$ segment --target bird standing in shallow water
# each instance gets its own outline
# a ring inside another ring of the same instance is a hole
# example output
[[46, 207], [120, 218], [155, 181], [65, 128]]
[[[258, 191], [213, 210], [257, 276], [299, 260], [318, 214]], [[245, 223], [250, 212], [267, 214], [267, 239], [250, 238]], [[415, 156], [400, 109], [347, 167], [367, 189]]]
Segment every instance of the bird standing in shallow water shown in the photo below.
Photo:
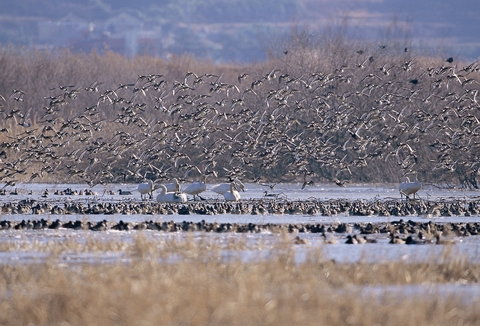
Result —
[[409, 199], [409, 195], [413, 194], [415, 199], [415, 194], [421, 189], [422, 185], [419, 181], [418, 182], [417, 176], [415, 181], [410, 181], [408, 177], [405, 177], [405, 181], [400, 184], [399, 187], [399, 191], [402, 197], [403, 197], [404, 194], [406, 198]]
[[[223, 184], [219, 184], [212, 186], [212, 191], [221, 195], [223, 195], [228, 191], [230, 190], [230, 183], [221, 183]], [[235, 187], [243, 191], [244, 191], [244, 184], [237, 178], [236, 177], [233, 181], [234, 184], [235, 182]]]
[[142, 201], [144, 199], [144, 195], [146, 195], [148, 194], [150, 199], [153, 198], [153, 191], [157, 189], [154, 185], [153, 181], [151, 180], [147, 180], [149, 181], [139, 184], [139, 185], [137, 189], [138, 192], [140, 192]]
[[184, 190], [185, 193], [191, 195], [193, 195], [195, 200], [196, 195], [197, 196], [201, 198], [201, 197], [198, 195], [206, 190], [206, 176], [204, 175], [202, 179], [204, 180], [200, 182], [195, 182], [187, 186]]

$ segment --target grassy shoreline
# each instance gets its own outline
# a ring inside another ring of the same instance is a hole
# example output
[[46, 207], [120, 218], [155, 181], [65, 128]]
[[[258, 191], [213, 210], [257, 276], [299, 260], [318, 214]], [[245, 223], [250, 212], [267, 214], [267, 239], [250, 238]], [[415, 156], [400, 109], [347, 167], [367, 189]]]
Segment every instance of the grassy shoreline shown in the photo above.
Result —
[[[447, 246], [440, 258], [426, 257], [424, 262], [411, 263], [402, 261], [385, 263], [338, 263], [324, 258], [321, 247], [311, 249], [303, 263], [295, 262], [295, 246], [287, 236], [269, 250], [269, 258], [253, 262], [245, 262], [237, 258], [219, 259], [219, 250], [225, 247], [209, 239], [194, 242], [191, 238], [166, 240], [150, 239], [140, 234], [130, 243], [103, 242], [103, 247], [99, 248], [100, 242], [92, 240], [83, 245], [73, 241], [48, 245], [51, 258], [42, 263], [0, 267], [0, 324], [23, 324], [48, 325], [66, 323], [75, 325], [84, 324], [123, 325], [132, 324], [266, 324], [285, 325], [294, 323], [340, 325], [350, 324], [355, 325], [445, 325], [449, 324], [474, 325], [479, 318], [480, 301], [449, 294], [415, 293], [410, 295], [384, 290], [378, 295], [361, 290], [374, 286], [406, 285], [477, 284], [480, 278], [480, 265], [469, 261]], [[84, 251], [117, 250], [126, 252], [132, 260], [109, 264], [80, 264], [66, 265], [55, 260], [56, 255], [67, 249]], [[160, 263], [157, 258], [173, 256], [178, 258], [177, 263]], [[239, 241], [228, 245], [231, 250], [244, 250], [245, 244]]]

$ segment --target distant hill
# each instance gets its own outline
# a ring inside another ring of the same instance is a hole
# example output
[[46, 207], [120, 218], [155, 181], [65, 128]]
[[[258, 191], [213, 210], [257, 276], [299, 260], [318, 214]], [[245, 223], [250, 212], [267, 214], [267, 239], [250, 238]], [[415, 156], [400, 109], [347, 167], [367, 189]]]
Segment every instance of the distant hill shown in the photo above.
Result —
[[480, 1], [470, 0], [450, 1], [342, 0], [335, 1], [297, 0], [162, 0], [158, 1], [146, 0], [129, 1], [125, 0], [24, 0], [20, 1], [4, 0], [0, 10], [0, 43], [44, 48], [67, 47], [77, 51], [108, 48], [128, 56], [142, 54], [167, 57], [171, 55], [186, 53], [219, 61], [259, 61], [265, 59], [265, 47], [273, 35], [280, 35], [288, 31], [291, 25], [307, 26], [313, 30], [322, 30], [348, 26], [344, 31], [352, 34], [355, 38], [364, 37], [388, 41], [397, 38], [413, 40], [412, 45], [418, 47], [436, 47], [452, 54], [472, 58], [480, 57], [480, 20], [476, 17], [480, 11]]
[[76, 0], [53, 0], [49, 1], [33, 0], [25, 0], [19, 1], [5, 0], [0, 11], [1, 16], [27, 17], [34, 19], [43, 19], [58, 20], [69, 14], [74, 14], [79, 18], [92, 21], [102, 20], [126, 11], [135, 14], [149, 22], [166, 20], [198, 23], [203, 22], [207, 23], [256, 22], [282, 22], [290, 19], [299, 10], [300, 2], [296, 0], [265, 0], [261, 1], [251, 0], [232, 0], [228, 1], [218, 0], [205, 0], [201, 1], [183, 0], [161, 0], [157, 1], [145, 0], [128, 1], [124, 0], [92, 0], [88, 1]]

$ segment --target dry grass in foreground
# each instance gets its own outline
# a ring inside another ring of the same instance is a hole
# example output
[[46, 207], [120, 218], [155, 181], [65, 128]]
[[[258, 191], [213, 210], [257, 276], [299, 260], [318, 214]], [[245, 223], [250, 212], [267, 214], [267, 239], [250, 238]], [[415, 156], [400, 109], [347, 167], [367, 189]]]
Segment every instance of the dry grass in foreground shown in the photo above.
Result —
[[[131, 261], [111, 264], [86, 264], [67, 266], [54, 259], [57, 253], [76, 248], [73, 241], [57, 251], [52, 244], [52, 258], [42, 263], [0, 267], [0, 324], [18, 325], [52, 325], [67, 322], [73, 325], [98, 324], [104, 325], [213, 324], [253, 325], [260, 324], [289, 325], [293, 324], [338, 325], [470, 325], [477, 324], [480, 317], [479, 302], [457, 296], [413, 294], [397, 295], [385, 292], [384, 296], [374, 296], [361, 291], [366, 286], [454, 283], [477, 283], [480, 278], [480, 266], [465, 259], [447, 247], [442, 257], [427, 259], [421, 263], [408, 262], [340, 264], [323, 259], [322, 248], [313, 248], [303, 263], [295, 262], [295, 247], [288, 236], [272, 248], [268, 259], [246, 262], [233, 256], [228, 259], [218, 259], [221, 246], [208, 240], [196, 241], [190, 238], [163, 240], [147, 238], [141, 234], [131, 243], [117, 248], [126, 252]], [[231, 250], [244, 249], [244, 244], [240, 242], [226, 245]], [[90, 241], [82, 249], [95, 251], [97, 244]], [[166, 264], [162, 258], [172, 257], [174, 261]]]

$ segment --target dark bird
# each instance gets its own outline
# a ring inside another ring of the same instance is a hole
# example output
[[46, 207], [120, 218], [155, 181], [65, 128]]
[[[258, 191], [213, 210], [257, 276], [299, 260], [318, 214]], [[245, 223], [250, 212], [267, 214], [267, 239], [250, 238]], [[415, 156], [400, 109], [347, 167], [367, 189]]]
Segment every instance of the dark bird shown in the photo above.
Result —
[[337, 186], [341, 187], [345, 187], [346, 181], [342, 181], [337, 178], [336, 178], [333, 180]]

